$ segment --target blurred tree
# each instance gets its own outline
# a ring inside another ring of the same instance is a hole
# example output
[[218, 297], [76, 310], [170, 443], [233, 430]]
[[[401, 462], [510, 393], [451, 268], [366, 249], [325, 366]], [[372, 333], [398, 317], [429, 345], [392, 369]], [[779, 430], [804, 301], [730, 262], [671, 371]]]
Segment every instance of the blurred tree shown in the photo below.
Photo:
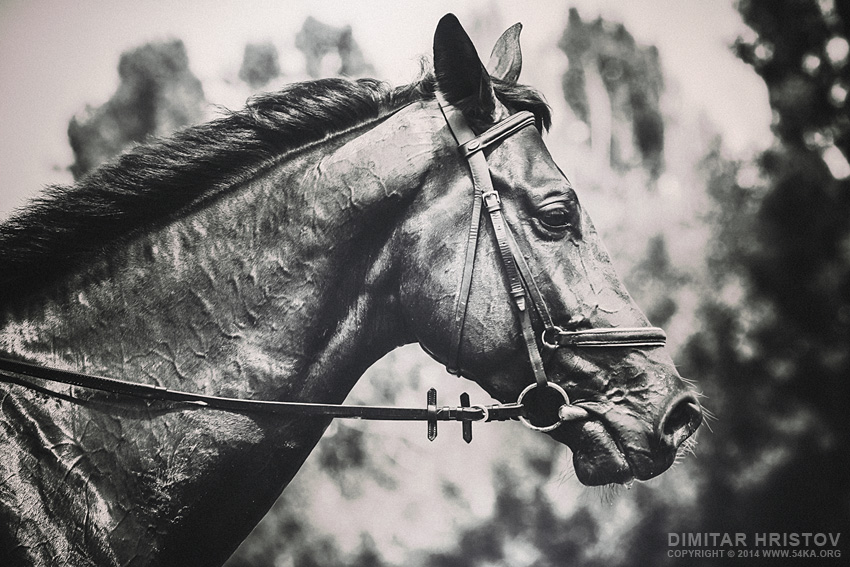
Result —
[[[703, 162], [708, 191], [715, 205], [708, 219], [715, 229], [709, 261], [711, 273], [702, 307], [702, 327], [685, 348], [685, 367], [707, 392], [706, 404], [721, 414], [710, 435], [702, 434], [699, 455], [700, 494], [692, 516], [676, 515], [662, 503], [647, 503], [644, 510], [656, 519], [634, 535], [631, 554], [637, 564], [669, 564], [662, 538], [668, 532], [742, 532], [750, 535], [767, 532], [850, 532], [850, 476], [846, 462], [849, 446], [846, 410], [850, 388], [850, 183], [847, 161], [850, 124], [845, 104], [850, 75], [847, 54], [850, 3], [809, 0], [743, 0], [737, 5], [745, 21], [755, 32], [755, 38], [737, 40], [734, 50], [765, 80], [774, 114], [775, 145], [758, 158], [756, 166], [724, 160], [718, 144]], [[688, 565], [722, 564], [726, 561], [690, 559]], [[849, 547], [842, 541], [845, 558]]]
[[280, 75], [280, 69], [278, 52], [275, 46], [270, 42], [262, 43], [250, 43], [246, 45], [244, 53], [243, 62], [239, 72], [239, 78], [244, 81], [255, 90], [265, 86], [273, 79]]
[[556, 567], [564, 565], [584, 565], [588, 567], [600, 566], [606, 563], [589, 556], [588, 550], [598, 542], [600, 529], [598, 521], [588, 509], [581, 508], [568, 518], [562, 517], [553, 510], [551, 501], [537, 487], [528, 498], [516, 489], [521, 480], [507, 468], [496, 469], [496, 485], [497, 493], [494, 513], [490, 521], [484, 522], [460, 533], [456, 550], [431, 554], [424, 563], [427, 567], [470, 567], [494, 565], [532, 565], [536, 567]]
[[669, 255], [665, 238], [659, 234], [650, 239], [645, 256], [634, 267], [625, 277], [626, 287], [646, 313], [649, 320], [661, 327], [665, 327], [679, 307], [673, 297], [674, 290], [690, 283], [691, 279], [677, 269], [672, 263]]
[[657, 48], [639, 46], [623, 25], [607, 22], [600, 17], [591, 23], [583, 22], [577, 10], [571, 7], [567, 27], [559, 43], [569, 60], [569, 67], [563, 78], [563, 86], [565, 97], [576, 116], [591, 128], [591, 143], [607, 152], [611, 166], [619, 170], [642, 164], [656, 178], [663, 168], [664, 127], [659, 105], [664, 86]]
[[69, 140], [75, 155], [75, 163], [70, 167], [76, 179], [134, 143], [139, 143], [151, 136], [162, 136], [202, 119], [205, 100], [201, 83], [189, 69], [188, 58], [183, 42], [178, 39], [148, 44], [122, 54], [118, 68], [121, 83], [116, 92], [108, 102], [97, 108], [87, 107], [85, 113], [71, 119], [68, 129]]
[[335, 27], [321, 22], [312, 17], [308, 17], [296, 37], [296, 47], [305, 54], [308, 74], [315, 79], [322, 76], [321, 65], [324, 58], [331, 53], [340, 56], [341, 66], [336, 74], [347, 76], [362, 76], [370, 73], [374, 70], [371, 65], [367, 63], [361, 50], [354, 38], [351, 26]]

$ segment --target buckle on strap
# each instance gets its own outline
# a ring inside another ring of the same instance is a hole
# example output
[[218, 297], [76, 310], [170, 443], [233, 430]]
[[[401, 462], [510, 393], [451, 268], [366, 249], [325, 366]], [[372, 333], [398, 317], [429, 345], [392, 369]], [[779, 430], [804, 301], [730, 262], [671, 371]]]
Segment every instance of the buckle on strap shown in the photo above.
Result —
[[486, 192], [481, 195], [483, 202], [488, 211], [496, 210], [501, 208], [501, 202], [499, 193], [495, 189], [490, 191]]

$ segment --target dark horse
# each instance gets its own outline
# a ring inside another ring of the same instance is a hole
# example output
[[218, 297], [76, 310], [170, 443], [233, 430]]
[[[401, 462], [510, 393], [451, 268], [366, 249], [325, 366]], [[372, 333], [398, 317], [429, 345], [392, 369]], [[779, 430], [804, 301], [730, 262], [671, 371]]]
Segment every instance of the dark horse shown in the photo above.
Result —
[[[0, 351], [4, 359], [203, 394], [246, 399], [340, 403], [371, 363], [401, 344], [417, 342], [437, 360], [478, 383], [498, 400], [514, 403], [523, 392], [563, 392], [554, 426], [537, 426], [572, 449], [578, 479], [592, 485], [651, 478], [669, 468], [681, 443], [700, 425], [700, 409], [663, 347], [663, 332], [650, 326], [622, 285], [573, 188], [548, 154], [539, 133], [551, 122], [547, 106], [534, 90], [517, 84], [521, 63], [517, 25], [500, 38], [486, 69], [456, 18], [445, 16], [434, 34], [434, 71], [415, 83], [393, 90], [374, 80], [325, 80], [299, 84], [251, 100], [246, 109], [129, 152], [68, 188], [54, 188], [4, 225], [0, 234]], [[0, 383], [0, 564], [9, 565], [219, 565], [229, 556], [294, 476], [333, 418], [192, 407], [57, 384], [37, 378]]]

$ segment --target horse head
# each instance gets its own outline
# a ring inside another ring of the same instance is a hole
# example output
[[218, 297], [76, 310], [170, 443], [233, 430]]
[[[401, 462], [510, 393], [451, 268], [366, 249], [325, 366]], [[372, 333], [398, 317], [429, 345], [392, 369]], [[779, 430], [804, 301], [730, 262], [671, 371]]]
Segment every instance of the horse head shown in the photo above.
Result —
[[517, 93], [522, 61], [517, 24], [500, 37], [486, 68], [456, 17], [449, 15], [441, 20], [434, 38], [434, 64], [438, 99], [446, 118], [433, 159], [439, 165], [415, 198], [395, 236], [401, 269], [400, 295], [407, 327], [424, 350], [452, 371], [473, 380], [503, 403], [522, 398], [530, 413], [524, 421], [570, 447], [578, 479], [589, 486], [649, 479], [669, 468], [685, 440], [693, 434], [701, 422], [701, 406], [676, 369], [664, 346], [664, 332], [652, 327], [626, 291], [588, 215], [580, 205], [576, 190], [550, 156], [540, 134], [549, 116], [529, 97], [527, 105]]

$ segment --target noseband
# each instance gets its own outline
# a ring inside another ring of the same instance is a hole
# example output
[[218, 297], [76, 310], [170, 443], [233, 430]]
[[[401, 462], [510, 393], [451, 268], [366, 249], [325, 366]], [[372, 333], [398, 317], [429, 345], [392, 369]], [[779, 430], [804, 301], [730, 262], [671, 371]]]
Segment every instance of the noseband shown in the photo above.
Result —
[[[428, 436], [432, 441], [437, 435], [437, 421], [462, 421], [464, 439], [470, 443], [472, 421], [497, 421], [518, 419], [531, 429], [547, 432], [568, 421], [584, 418], [586, 410], [572, 404], [563, 388], [547, 379], [528, 305], [529, 301], [544, 326], [539, 338], [543, 349], [609, 347], [664, 347], [666, 337], [663, 330], [653, 327], [571, 330], [555, 325], [541, 293], [512, 235], [503, 215], [500, 195], [494, 188], [483, 151], [535, 122], [533, 113], [522, 111], [508, 117], [478, 136], [471, 130], [460, 110], [447, 104], [438, 94], [438, 99], [449, 128], [458, 143], [462, 155], [468, 160], [473, 182], [473, 206], [462, 277], [455, 310], [450, 372], [459, 374], [459, 356], [471, 285], [482, 212], [486, 209], [497, 241], [500, 259], [507, 278], [511, 300], [518, 315], [535, 382], [524, 389], [516, 403], [485, 405], [470, 405], [468, 394], [462, 394], [459, 407], [438, 406], [434, 388], [428, 390], [426, 409], [241, 399], [184, 392], [157, 386], [59, 369], [0, 357], [0, 381], [16, 384], [43, 394], [78, 403], [93, 403], [113, 401], [95, 398], [82, 398], [50, 389], [31, 380], [40, 380], [153, 401], [179, 404], [184, 407], [207, 408], [238, 412], [260, 412], [274, 414], [293, 414], [339, 418], [404, 421], [419, 420], [428, 421]], [[556, 410], [541, 418], [540, 406], [552, 407]]]
[[582, 417], [585, 413], [583, 409], [571, 405], [568, 395], [560, 386], [548, 380], [530, 314], [529, 303], [545, 326], [539, 338], [543, 348], [553, 350], [563, 347], [663, 347], [667, 338], [663, 330], [656, 327], [616, 328], [596, 328], [580, 330], [567, 330], [555, 324], [538, 286], [504, 218], [500, 195], [493, 185], [484, 151], [523, 129], [535, 124], [535, 117], [530, 111], [520, 111], [499, 122], [477, 137], [460, 110], [447, 103], [437, 92], [438, 103], [461, 154], [468, 162], [473, 184], [473, 202], [462, 276], [456, 304], [450, 356], [451, 366], [446, 367], [450, 373], [461, 374], [459, 361], [463, 331], [469, 299], [483, 208], [487, 211], [496, 241], [499, 256], [507, 281], [510, 298], [519, 319], [525, 346], [536, 381], [523, 390], [517, 401], [518, 405], [550, 406], [558, 408], [556, 414], [543, 418], [543, 423], [530, 417], [532, 411], [518, 417], [529, 428], [545, 432], [552, 431], [565, 421]]

